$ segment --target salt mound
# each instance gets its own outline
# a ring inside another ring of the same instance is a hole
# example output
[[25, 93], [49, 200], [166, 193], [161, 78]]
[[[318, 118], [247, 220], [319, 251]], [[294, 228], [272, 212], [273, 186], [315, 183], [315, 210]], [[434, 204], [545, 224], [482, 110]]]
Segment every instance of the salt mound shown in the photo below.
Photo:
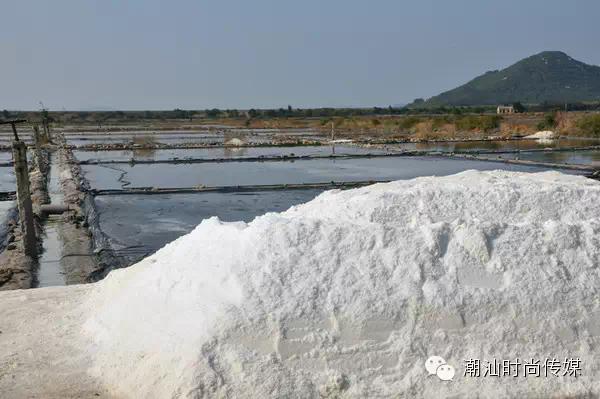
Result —
[[[305, 398], [320, 397], [541, 397], [598, 393], [600, 342], [600, 220], [600, 184], [592, 180], [553, 172], [535, 174], [470, 171], [447, 177], [427, 177], [345, 191], [327, 191], [310, 202], [281, 213], [266, 214], [249, 223], [224, 223], [215, 218], [203, 221], [193, 232], [175, 241], [131, 268], [115, 271], [96, 286], [87, 306], [90, 317], [84, 325], [96, 363], [92, 371], [120, 396], [156, 398], [179, 397]], [[581, 359], [579, 376], [524, 376], [484, 377], [484, 363], [496, 360], [544, 361], [548, 357]], [[453, 381], [443, 381], [425, 370], [425, 360], [432, 355], [440, 356], [457, 370]], [[469, 359], [481, 360], [481, 377], [464, 376]]]
[[239, 138], [233, 138], [223, 143], [227, 146], [232, 146], [237, 147], [242, 146], [244, 145], [244, 141], [243, 141]]
[[539, 131], [534, 134], [529, 135], [524, 138], [531, 139], [551, 139], [555, 137], [555, 133], [552, 131]]

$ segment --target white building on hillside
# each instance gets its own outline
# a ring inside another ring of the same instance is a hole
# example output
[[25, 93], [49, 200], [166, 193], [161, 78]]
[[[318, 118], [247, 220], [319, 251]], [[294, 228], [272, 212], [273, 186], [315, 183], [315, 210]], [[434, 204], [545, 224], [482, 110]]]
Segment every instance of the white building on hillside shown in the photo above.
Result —
[[514, 111], [514, 107], [512, 105], [508, 106], [501, 105], [497, 107], [497, 114], [512, 114], [516, 111]]

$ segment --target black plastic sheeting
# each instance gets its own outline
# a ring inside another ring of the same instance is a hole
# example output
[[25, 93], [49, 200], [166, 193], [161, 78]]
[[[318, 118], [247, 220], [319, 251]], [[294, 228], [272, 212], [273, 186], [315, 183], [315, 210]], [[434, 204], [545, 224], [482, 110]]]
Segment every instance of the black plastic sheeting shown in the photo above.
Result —
[[96, 208], [93, 196], [86, 193], [82, 206], [91, 236], [93, 252], [96, 256], [99, 268], [88, 278], [90, 282], [98, 281], [104, 278], [111, 270], [127, 266], [130, 264], [127, 259], [119, 256], [115, 253], [111, 246], [109, 237], [101, 230], [99, 222], [99, 215]]
[[103, 236], [98, 238], [98, 248], [112, 247], [113, 255], [120, 261], [125, 260], [128, 266], [155, 252], [177, 238], [192, 231], [204, 219], [216, 216], [223, 221], [243, 221], [248, 222], [260, 215], [270, 212], [281, 212], [292, 206], [312, 200], [324, 190], [318, 189], [304, 189], [306, 190], [273, 191], [238, 193], [168, 194], [154, 195], [104, 196], [95, 198], [96, 222], [95, 230], [101, 228]]
[[18, 211], [15, 203], [8, 211], [3, 220], [0, 220], [0, 253], [5, 249], [8, 244], [8, 223], [11, 221], [18, 221]]

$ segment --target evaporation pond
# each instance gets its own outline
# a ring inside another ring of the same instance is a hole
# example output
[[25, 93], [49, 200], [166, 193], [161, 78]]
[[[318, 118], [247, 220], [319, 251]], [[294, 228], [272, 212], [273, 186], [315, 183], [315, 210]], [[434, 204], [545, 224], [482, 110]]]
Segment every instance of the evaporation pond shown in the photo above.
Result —
[[224, 194], [212, 193], [99, 196], [95, 198], [101, 230], [109, 237], [111, 245], [118, 255], [122, 256], [131, 263], [155, 251], [180, 236], [188, 233], [205, 218], [217, 216], [224, 221], [249, 221], [268, 212], [279, 212], [287, 209], [293, 205], [309, 201], [319, 194], [322, 190], [290, 190], [286, 191], [270, 191], [250, 193], [234, 193]]
[[528, 160], [532, 161], [562, 164], [567, 164], [588, 165], [596, 167], [600, 167], [600, 151], [594, 150], [588, 151], [566, 151], [544, 152], [521, 153], [517, 154], [509, 153], [511, 154], [498, 154], [505, 159], [513, 159], [517, 158], [521, 160]]
[[439, 142], [413, 143], [406, 143], [395, 145], [390, 145], [389, 148], [396, 148], [406, 150], [433, 151], [453, 152], [456, 151], [474, 151], [485, 150], [502, 151], [525, 150], [552, 148], [563, 148], [584, 147], [600, 145], [600, 139], [576, 138], [564, 138], [566, 139], [544, 140], [536, 140], [532, 139], [520, 140], [475, 141]]
[[291, 156], [326, 156], [334, 154], [340, 155], [347, 154], [383, 154], [385, 151], [373, 148], [364, 148], [352, 146], [336, 146], [333, 148], [330, 146], [303, 146], [269, 147], [233, 147], [211, 148], [181, 149], [141, 150], [106, 151], [74, 151], [76, 158], [81, 161], [121, 161], [134, 159], [137, 160], [164, 160], [194, 158], [192, 159], [245, 158]]
[[471, 169], [484, 170], [503, 170], [533, 172], [548, 170], [541, 167], [508, 164], [497, 162], [462, 160], [439, 157], [393, 157], [389, 158], [332, 159], [301, 160], [292, 162], [241, 162], [186, 164], [101, 165], [83, 165], [82, 168], [94, 189], [117, 189], [129, 187], [158, 187], [163, 188], [209, 186], [223, 186], [316, 183], [328, 182], [408, 179], [420, 176], [448, 175]]
[[16, 191], [16, 183], [13, 166], [9, 167], [0, 167], [0, 192], [12, 191]]

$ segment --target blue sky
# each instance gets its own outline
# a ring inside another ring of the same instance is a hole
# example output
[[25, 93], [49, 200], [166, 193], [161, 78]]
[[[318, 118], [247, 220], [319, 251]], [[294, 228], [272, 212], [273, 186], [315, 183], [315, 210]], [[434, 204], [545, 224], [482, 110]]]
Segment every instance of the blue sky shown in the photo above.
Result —
[[478, 0], [361, 1], [349, 0], [294, 1], [280, 0], [197, 0], [122, 0], [14, 0], [2, 3], [2, 22], [0, 26], [1, 76], [0, 109], [38, 109], [40, 100], [52, 109], [184, 109], [272, 107], [368, 106], [406, 103], [417, 97], [428, 97], [456, 86], [487, 70], [503, 68], [522, 58], [544, 50], [561, 50], [586, 63], [600, 64], [597, 40], [600, 35], [600, 3], [596, 0], [506, 0], [500, 1]]

